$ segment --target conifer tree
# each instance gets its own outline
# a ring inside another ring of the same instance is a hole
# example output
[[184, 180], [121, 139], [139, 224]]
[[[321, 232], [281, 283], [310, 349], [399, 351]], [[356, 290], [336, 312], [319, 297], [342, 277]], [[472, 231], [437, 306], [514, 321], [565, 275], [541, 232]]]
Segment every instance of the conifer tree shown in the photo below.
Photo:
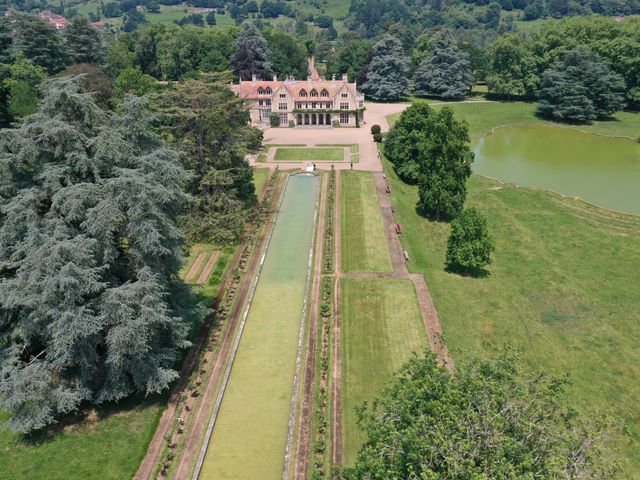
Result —
[[250, 80], [254, 74], [260, 79], [270, 80], [273, 75], [273, 70], [271, 60], [271, 54], [266, 40], [256, 26], [250, 23], [245, 23], [242, 31], [238, 37], [236, 42], [236, 46], [230, 62], [234, 73], [243, 80]]
[[70, 25], [64, 31], [64, 37], [66, 41], [67, 48], [71, 62], [76, 64], [83, 63], [88, 63], [99, 64], [102, 58], [104, 50], [100, 34], [96, 28], [94, 28], [86, 17], [78, 16], [73, 18]]
[[118, 400], [137, 392], [148, 394], [164, 391], [179, 374], [173, 368], [182, 348], [187, 347], [188, 322], [193, 319], [192, 299], [178, 276], [183, 239], [176, 220], [186, 199], [180, 188], [185, 174], [176, 155], [150, 130], [150, 117], [143, 99], [131, 98], [122, 105], [122, 113], [116, 116], [100, 109], [75, 77], [64, 77], [44, 83], [40, 111], [26, 118], [19, 128], [0, 131], [0, 392], [0, 408], [11, 413], [8, 426], [19, 432], [31, 432], [55, 422], [60, 416], [77, 410], [83, 402], [98, 403]]
[[408, 73], [408, 61], [404, 54], [401, 42], [394, 36], [387, 34], [373, 47], [373, 55], [369, 65], [365, 83], [362, 85], [362, 89], [373, 99], [383, 101], [396, 100], [409, 93], [408, 86], [409, 82], [407, 77]]
[[17, 52], [35, 64], [44, 68], [51, 74], [56, 73], [64, 68], [68, 61], [68, 55], [61, 37], [55, 29], [44, 20], [36, 16], [27, 14], [15, 14], [15, 27], [14, 46]]
[[444, 30], [438, 34], [432, 45], [432, 54], [420, 64], [415, 74], [415, 89], [417, 93], [449, 99], [462, 98], [468, 90], [471, 84], [470, 64], [468, 55], [457, 47], [450, 31]]

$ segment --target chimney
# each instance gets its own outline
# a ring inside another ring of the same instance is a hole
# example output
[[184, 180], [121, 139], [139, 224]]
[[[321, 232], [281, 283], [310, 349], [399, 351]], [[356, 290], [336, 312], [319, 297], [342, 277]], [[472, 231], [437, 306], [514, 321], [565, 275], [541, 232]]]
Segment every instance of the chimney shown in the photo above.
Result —
[[256, 74], [252, 74], [252, 81], [254, 82], [258, 81], [257, 80]]
[[277, 82], [278, 78], [277, 80], [277, 75], [274, 75], [273, 77], [273, 81], [276, 82]]
[[345, 82], [348, 82], [348, 74], [343, 74], [342, 76], [342, 80]]
[[307, 76], [307, 81], [310, 82], [311, 80], [311, 76]]

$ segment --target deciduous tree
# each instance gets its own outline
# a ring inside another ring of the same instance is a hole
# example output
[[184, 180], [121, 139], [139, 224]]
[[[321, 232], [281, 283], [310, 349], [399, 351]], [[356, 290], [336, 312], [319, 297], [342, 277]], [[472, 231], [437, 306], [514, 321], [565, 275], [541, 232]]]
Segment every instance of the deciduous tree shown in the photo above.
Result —
[[495, 249], [495, 243], [488, 229], [486, 217], [478, 210], [474, 208], [462, 210], [459, 216], [451, 222], [451, 232], [447, 243], [446, 262], [450, 268], [460, 270], [465, 273], [478, 270], [490, 263], [490, 255]]
[[348, 480], [428, 479], [433, 480], [458, 478], [465, 479], [561, 478], [570, 480], [612, 478], [616, 472], [616, 464], [610, 461], [606, 443], [610, 428], [607, 421], [595, 416], [588, 418], [577, 413], [568, 400], [566, 393], [567, 379], [544, 375], [524, 367], [515, 354], [505, 353], [495, 360], [473, 360], [458, 367], [454, 375], [439, 365], [431, 352], [425, 352], [425, 358], [413, 357], [404, 365], [388, 387], [370, 404], [366, 404], [359, 412], [359, 424], [367, 436], [353, 466], [343, 469], [341, 479]]

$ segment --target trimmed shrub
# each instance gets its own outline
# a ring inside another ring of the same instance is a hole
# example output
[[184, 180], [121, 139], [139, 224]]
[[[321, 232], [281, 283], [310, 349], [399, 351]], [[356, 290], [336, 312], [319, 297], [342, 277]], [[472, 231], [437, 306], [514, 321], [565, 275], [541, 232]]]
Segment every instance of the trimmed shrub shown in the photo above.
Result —
[[373, 136], [373, 141], [379, 143], [383, 141], [383, 137], [381, 133], [375, 133]]
[[293, 120], [289, 120], [288, 124], [289, 128], [294, 128], [295, 126], [295, 122]]
[[269, 116], [269, 122], [271, 127], [276, 128], [280, 126], [280, 118], [278, 114], [276, 113], [271, 113]]
[[381, 132], [381, 126], [376, 124], [371, 127], [371, 132], [373, 135], [380, 134]]
[[335, 128], [339, 128], [341, 126], [339, 120], [333, 120], [332, 122], [332, 126]]

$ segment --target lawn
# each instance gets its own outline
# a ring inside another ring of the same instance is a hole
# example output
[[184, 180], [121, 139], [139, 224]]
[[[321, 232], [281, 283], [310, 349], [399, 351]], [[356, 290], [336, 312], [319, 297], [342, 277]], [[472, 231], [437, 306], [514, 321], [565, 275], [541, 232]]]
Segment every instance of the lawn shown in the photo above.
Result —
[[233, 368], [200, 476], [202, 480], [227, 478], [242, 479], [280, 479], [282, 474], [300, 326], [306, 283], [310, 246], [312, 241], [314, 215], [319, 177], [298, 176], [290, 178], [274, 229], [269, 248], [246, 322]]
[[[18, 480], [82, 480], [95, 479], [106, 480], [110, 479], [117, 480], [132, 478], [146, 452], [147, 446], [155, 431], [162, 410], [161, 405], [163, 401], [156, 403], [148, 401], [124, 401], [119, 407], [103, 408], [93, 412], [82, 422], [67, 427], [47, 438], [40, 438], [28, 443], [20, 436], [5, 430], [0, 430], [0, 476], [5, 479]], [[4, 423], [7, 415], [0, 414], [0, 422]]]
[[420, 353], [428, 344], [413, 284], [407, 280], [392, 279], [376, 280], [343, 279], [341, 283], [342, 390], [343, 446], [343, 463], [347, 465], [352, 464], [365, 437], [357, 425], [356, 407], [360, 406], [366, 401], [371, 401], [389, 381], [393, 373], [398, 370], [414, 351]]
[[[458, 117], [464, 119], [469, 123], [471, 136], [477, 136], [486, 133], [498, 126], [517, 124], [552, 124], [566, 126], [538, 118], [535, 114], [537, 103], [519, 102], [487, 102], [483, 103], [456, 103], [448, 104], [454, 111]], [[604, 121], [596, 121], [591, 124], [575, 126], [580, 130], [607, 135], [628, 137], [634, 139], [638, 138], [640, 131], [640, 113], [620, 112], [615, 114], [612, 120]], [[387, 117], [391, 126], [399, 118], [400, 114], [394, 114]], [[430, 102], [435, 108], [439, 108], [438, 103]]]
[[269, 175], [270, 171], [268, 168], [253, 168], [253, 178], [256, 194], [258, 197], [263, 190]]
[[402, 242], [412, 259], [409, 269], [424, 273], [442, 322], [446, 341], [456, 361], [461, 362], [471, 355], [489, 355], [507, 343], [520, 349], [525, 362], [544, 371], [571, 375], [570, 399], [583, 411], [607, 411], [623, 422], [623, 432], [614, 443], [624, 456], [624, 478], [638, 478], [640, 474], [640, 348], [640, 294], [638, 271], [640, 263], [640, 217], [614, 213], [547, 192], [509, 186], [475, 175], [469, 181], [468, 205], [477, 207], [488, 216], [490, 229], [496, 240], [497, 248], [485, 278], [463, 277], [444, 271], [444, 257], [449, 224], [428, 221], [415, 214], [416, 188], [401, 183], [389, 163], [385, 162], [387, 177], [392, 185], [392, 196], [398, 221], [405, 227]]
[[342, 204], [341, 225], [341, 268], [343, 272], [385, 272], [392, 271], [392, 266], [377, 197], [373, 174], [369, 172], [342, 171], [340, 175]]
[[285, 147], [278, 147], [273, 160], [278, 161], [344, 161], [345, 152], [344, 148], [332, 147], [315, 147], [307, 148]]

